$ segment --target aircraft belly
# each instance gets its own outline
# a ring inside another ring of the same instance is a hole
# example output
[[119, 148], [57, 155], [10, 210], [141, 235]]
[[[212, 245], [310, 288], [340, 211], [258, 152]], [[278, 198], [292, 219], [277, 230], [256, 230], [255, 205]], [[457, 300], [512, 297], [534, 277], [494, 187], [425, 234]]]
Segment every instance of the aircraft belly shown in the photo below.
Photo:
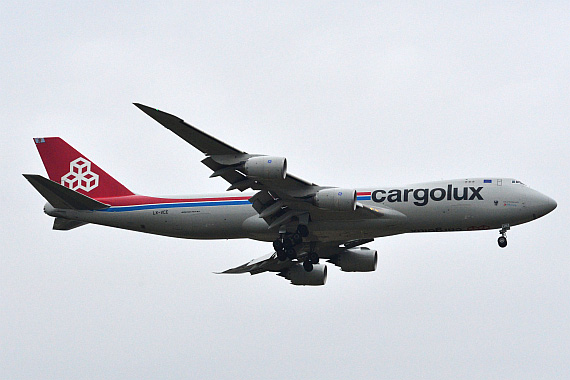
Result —
[[311, 223], [310, 231], [312, 235], [323, 241], [330, 241], [349, 240], [387, 236], [398, 234], [405, 232], [405, 225], [400, 221], [385, 219], [363, 219], [361, 220], [329, 221], [320, 221]]
[[247, 236], [242, 227], [243, 220], [255, 212], [251, 207], [241, 207], [235, 206], [230, 208], [218, 207], [165, 208], [159, 208], [147, 210], [125, 211], [116, 211], [76, 212], [77, 217], [73, 218], [91, 223], [167, 236], [198, 239], [220, 239], [243, 238]]
[[245, 217], [254, 212], [249, 206], [247, 210], [234, 208], [204, 207], [199, 210], [193, 209], [182, 213], [179, 217], [184, 230], [184, 236], [189, 238], [204, 239], [219, 239], [242, 238], [247, 237], [242, 227], [242, 224]]

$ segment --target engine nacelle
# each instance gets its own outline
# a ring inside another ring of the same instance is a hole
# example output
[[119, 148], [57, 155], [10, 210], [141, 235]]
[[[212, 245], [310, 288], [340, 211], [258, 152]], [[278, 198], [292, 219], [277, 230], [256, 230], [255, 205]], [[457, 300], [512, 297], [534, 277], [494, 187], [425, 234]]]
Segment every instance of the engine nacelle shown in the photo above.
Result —
[[296, 264], [287, 271], [281, 274], [280, 275], [290, 280], [293, 285], [303, 285], [318, 286], [326, 284], [327, 274], [327, 269], [326, 265], [320, 264], [315, 264], [312, 271], [308, 272], [304, 269], [302, 264]]
[[357, 198], [357, 194], [356, 190], [352, 189], [331, 188], [329, 189], [325, 189], [318, 191], [314, 197], [314, 204], [318, 207], [334, 211], [352, 211], [356, 210]]
[[376, 250], [371, 250], [362, 246], [361, 248], [356, 248], [348, 249], [344, 251], [331, 260], [334, 264], [339, 266], [343, 272], [366, 272], [375, 271], [377, 267], [377, 260], [378, 256]]
[[254, 178], [265, 179], [285, 179], [287, 170], [287, 165], [286, 158], [282, 157], [262, 156], [249, 158], [244, 165], [244, 173]]

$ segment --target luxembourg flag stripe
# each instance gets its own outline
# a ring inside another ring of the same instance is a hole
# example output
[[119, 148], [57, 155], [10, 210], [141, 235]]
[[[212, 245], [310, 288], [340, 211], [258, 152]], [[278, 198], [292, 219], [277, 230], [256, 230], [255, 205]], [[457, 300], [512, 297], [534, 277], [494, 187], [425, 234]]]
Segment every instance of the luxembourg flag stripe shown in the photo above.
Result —
[[367, 201], [371, 200], [371, 192], [357, 192], [357, 200], [362, 201]]

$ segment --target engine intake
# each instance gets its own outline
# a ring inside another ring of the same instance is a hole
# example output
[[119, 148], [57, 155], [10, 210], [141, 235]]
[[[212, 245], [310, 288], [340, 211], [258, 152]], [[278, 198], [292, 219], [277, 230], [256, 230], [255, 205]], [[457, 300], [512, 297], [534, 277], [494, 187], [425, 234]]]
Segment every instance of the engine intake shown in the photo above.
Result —
[[331, 188], [329, 189], [325, 189], [318, 191], [314, 197], [314, 204], [318, 207], [334, 211], [352, 211], [356, 210], [357, 198], [357, 194], [356, 190], [352, 189]]
[[244, 165], [244, 173], [251, 177], [262, 179], [285, 179], [287, 170], [287, 165], [286, 158], [282, 157], [263, 156], [249, 158]]
[[354, 248], [345, 250], [336, 256], [330, 259], [331, 262], [340, 267], [342, 271], [349, 272], [366, 272], [375, 271], [377, 267], [377, 260], [378, 256], [376, 250], [371, 250], [362, 246], [361, 248]]
[[291, 281], [292, 285], [301, 285], [318, 286], [326, 284], [327, 274], [327, 269], [326, 265], [320, 264], [315, 264], [312, 271], [308, 272], [304, 269], [302, 264], [298, 263], [279, 275]]

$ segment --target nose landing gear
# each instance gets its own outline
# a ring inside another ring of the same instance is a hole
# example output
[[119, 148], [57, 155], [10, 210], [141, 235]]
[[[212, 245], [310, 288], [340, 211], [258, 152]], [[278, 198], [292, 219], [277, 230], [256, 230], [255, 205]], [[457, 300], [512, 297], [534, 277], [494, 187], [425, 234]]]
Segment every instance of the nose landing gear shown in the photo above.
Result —
[[507, 246], [507, 242], [506, 233], [510, 228], [509, 224], [503, 224], [501, 230], [498, 232], [502, 235], [498, 238], [498, 244], [501, 248], [505, 248]]

